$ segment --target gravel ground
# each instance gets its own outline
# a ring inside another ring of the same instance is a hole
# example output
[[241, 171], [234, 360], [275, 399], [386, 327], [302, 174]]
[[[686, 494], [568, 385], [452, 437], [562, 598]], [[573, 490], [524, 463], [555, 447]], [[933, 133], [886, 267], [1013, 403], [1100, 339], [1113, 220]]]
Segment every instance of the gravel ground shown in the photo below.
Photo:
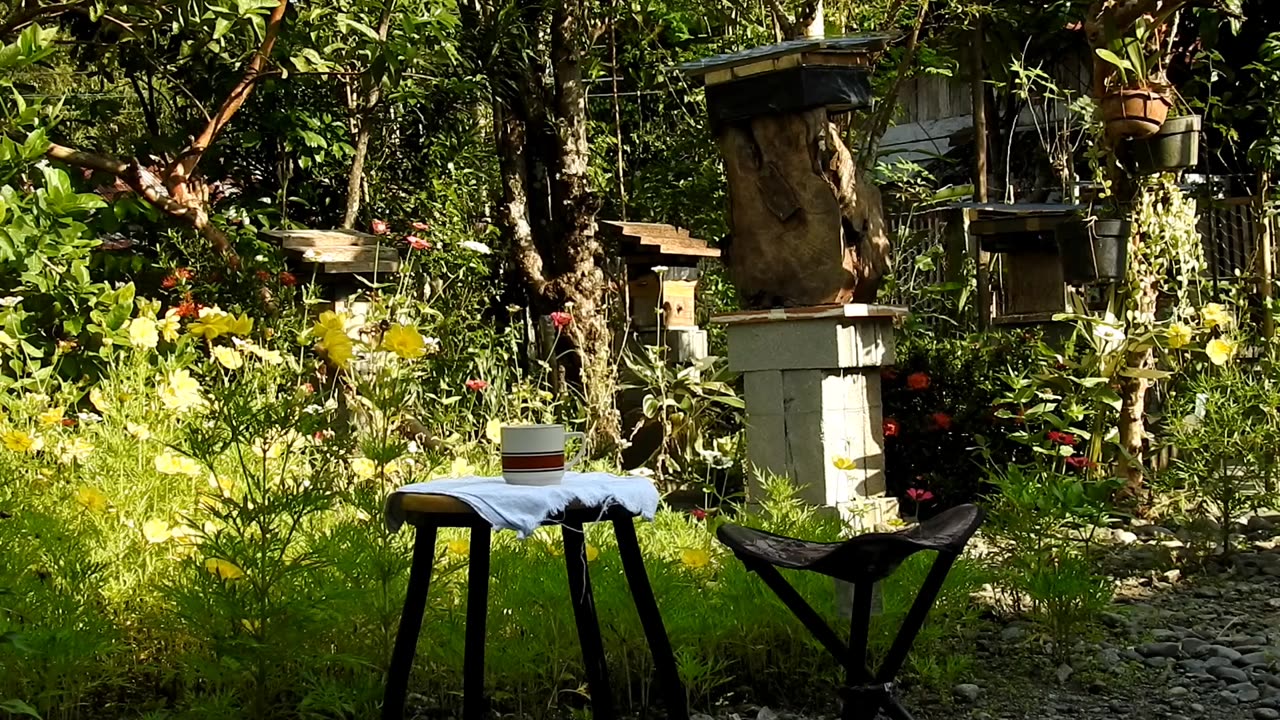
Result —
[[[1256, 518], [1239, 531], [1247, 549], [1225, 561], [1214, 558], [1189, 571], [1186, 544], [1192, 536], [1149, 525], [1111, 531], [1113, 544], [1107, 562], [1118, 579], [1117, 601], [1098, 634], [1073, 646], [1068, 663], [1056, 662], [1033, 626], [1016, 621], [987, 620], [978, 630], [972, 674], [945, 696], [919, 689], [905, 689], [904, 703], [918, 720], [1111, 720], [1117, 718], [1164, 720], [1280, 720], [1280, 532], [1273, 519]], [[836, 712], [796, 712], [747, 706], [719, 711], [695, 720], [832, 720]]]

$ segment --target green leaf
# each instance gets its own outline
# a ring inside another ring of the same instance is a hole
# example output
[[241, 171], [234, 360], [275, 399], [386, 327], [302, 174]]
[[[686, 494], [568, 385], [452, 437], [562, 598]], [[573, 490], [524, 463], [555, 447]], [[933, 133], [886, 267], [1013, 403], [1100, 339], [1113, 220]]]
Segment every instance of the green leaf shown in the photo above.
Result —
[[1150, 380], [1161, 380], [1172, 376], [1172, 372], [1155, 369], [1124, 368], [1120, 370], [1120, 375], [1127, 377], [1147, 379]]
[[1121, 57], [1109, 49], [1103, 48], [1097, 48], [1095, 51], [1099, 58], [1123, 70], [1130, 72], [1135, 72], [1134, 66], [1127, 60]]
[[0, 709], [5, 710], [12, 715], [22, 715], [42, 720], [42, 717], [35, 708], [20, 700], [16, 699], [0, 702]]

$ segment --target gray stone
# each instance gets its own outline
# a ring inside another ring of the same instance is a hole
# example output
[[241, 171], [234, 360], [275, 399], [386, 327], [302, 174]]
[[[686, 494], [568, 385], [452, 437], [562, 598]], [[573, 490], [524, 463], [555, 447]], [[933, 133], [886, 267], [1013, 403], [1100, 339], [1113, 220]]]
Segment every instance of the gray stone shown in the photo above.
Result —
[[1253, 685], [1246, 682], [1233, 684], [1228, 686], [1227, 690], [1231, 692], [1238, 698], [1240, 702], [1246, 703], [1253, 702], [1259, 699], [1260, 693], [1258, 689]]
[[1205, 662], [1194, 659], [1184, 659], [1177, 662], [1177, 667], [1185, 673], [1192, 674], [1203, 673], [1205, 670]]
[[1219, 679], [1232, 683], [1243, 683], [1248, 681], [1248, 675], [1243, 671], [1233, 667], [1220, 666], [1208, 668], [1207, 672], [1211, 675]]
[[1207, 659], [1204, 664], [1205, 664], [1206, 669], [1210, 669], [1218, 667], [1229, 667], [1233, 666], [1233, 662], [1227, 658], [1214, 656]]
[[1176, 642], [1152, 642], [1138, 647], [1137, 651], [1145, 657], [1172, 658], [1178, 657], [1180, 653], [1180, 644]]
[[970, 703], [976, 702], [982, 692], [981, 688], [975, 684], [965, 683], [956, 685], [953, 689], [953, 693], [957, 699]]
[[1196, 713], [1205, 713], [1205, 707], [1198, 703], [1193, 703], [1188, 708], [1191, 712]]
[[1190, 657], [1199, 657], [1206, 653], [1211, 644], [1198, 638], [1187, 637], [1181, 641], [1180, 646], [1182, 653]]
[[1063, 663], [1056, 669], [1056, 676], [1059, 683], [1065, 683], [1071, 676], [1075, 672], [1069, 664]]
[[1234, 663], [1243, 656], [1240, 652], [1231, 648], [1219, 645], [1215, 645], [1210, 648], [1210, 654], [1215, 657], [1224, 658]]
[[1266, 665], [1270, 663], [1272, 658], [1271, 654], [1266, 652], [1254, 652], [1245, 654], [1235, 661], [1238, 666], [1251, 666]]
[[1106, 669], [1112, 669], [1121, 663], [1122, 659], [1119, 652], [1113, 648], [1105, 648], [1096, 655], [1097, 662]]
[[1181, 697], [1190, 694], [1188, 688], [1180, 686], [1174, 686], [1169, 689], [1167, 694], [1171, 697]]
[[[1121, 628], [1128, 624], [1128, 620], [1124, 615], [1113, 612], [1105, 612], [1101, 614], [1101, 619], [1104, 625], [1114, 628]], [[1280, 599], [1277, 599], [1277, 606], [1280, 606]]]
[[1117, 543], [1125, 545], [1130, 545], [1138, 541], [1138, 536], [1132, 532], [1124, 530], [1115, 530], [1113, 533], [1113, 537]]
[[1161, 669], [1166, 668], [1169, 664], [1173, 662], [1171, 658], [1165, 657], [1148, 657], [1143, 661], [1146, 666], [1156, 669]]
[[1179, 641], [1185, 634], [1173, 629], [1159, 629], [1152, 631], [1153, 640], [1158, 642]]
[[1121, 652], [1122, 657], [1127, 660], [1135, 662], [1141, 662], [1145, 659], [1142, 655], [1132, 648], [1127, 648]]
[[1224, 704], [1231, 705], [1239, 704], [1240, 700], [1236, 695], [1225, 689], [1218, 692], [1216, 696], [1219, 702]]
[[1000, 635], [1000, 639], [1005, 642], [1016, 642], [1020, 640], [1026, 635], [1026, 631], [1023, 626], [1014, 624], [1008, 626], [1001, 630]]
[[1257, 720], [1280, 720], [1280, 710], [1269, 708], [1258, 708], [1254, 710], [1253, 717]]
[[779, 715], [768, 707], [761, 707], [757, 713], [756, 720], [779, 720]]

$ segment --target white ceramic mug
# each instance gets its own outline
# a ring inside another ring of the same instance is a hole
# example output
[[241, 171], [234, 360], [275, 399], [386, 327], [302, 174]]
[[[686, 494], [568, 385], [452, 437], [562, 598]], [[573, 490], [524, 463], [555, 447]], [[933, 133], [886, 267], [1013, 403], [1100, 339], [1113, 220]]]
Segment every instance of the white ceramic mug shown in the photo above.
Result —
[[503, 426], [501, 430], [501, 443], [503, 476], [507, 483], [522, 485], [555, 485], [562, 481], [566, 468], [571, 467], [580, 460], [585, 450], [585, 442], [579, 449], [576, 455], [566, 463], [565, 448], [567, 438], [584, 439], [581, 432], [566, 432], [562, 424]]

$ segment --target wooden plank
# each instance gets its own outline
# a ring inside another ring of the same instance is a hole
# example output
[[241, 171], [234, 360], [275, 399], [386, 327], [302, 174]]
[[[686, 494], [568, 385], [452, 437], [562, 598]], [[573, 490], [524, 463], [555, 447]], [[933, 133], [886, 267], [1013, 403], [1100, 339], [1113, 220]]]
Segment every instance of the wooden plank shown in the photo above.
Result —
[[362, 246], [347, 246], [341, 247], [309, 248], [305, 250], [296, 250], [295, 253], [300, 255], [305, 262], [315, 263], [358, 262], [381, 260], [399, 260], [399, 254], [395, 249], [383, 246], [366, 247]]
[[870, 64], [870, 56], [866, 54], [857, 54], [845, 52], [834, 52], [823, 50], [825, 51], [803, 53], [800, 57], [800, 65], [807, 66], [820, 66], [865, 67]]
[[614, 221], [599, 221], [606, 232], [615, 235], [627, 236], [666, 237], [677, 237], [690, 238], [690, 233], [687, 229], [679, 228], [669, 224], [644, 222]]
[[372, 261], [348, 262], [337, 262], [325, 263], [318, 265], [320, 272], [327, 274], [335, 274], [372, 273], [376, 272], [385, 273], [393, 273], [398, 271], [400, 264], [398, 260], [381, 260], [376, 263]]
[[264, 230], [261, 234], [288, 249], [315, 247], [350, 246], [367, 246], [376, 245], [378, 241], [377, 236], [353, 230], [328, 230], [295, 229], [291, 230]]
[[1006, 271], [1004, 275], [1005, 305], [1001, 315], [1017, 315], [1066, 312], [1068, 308], [1061, 259], [1057, 253], [1007, 254], [1004, 259]]

